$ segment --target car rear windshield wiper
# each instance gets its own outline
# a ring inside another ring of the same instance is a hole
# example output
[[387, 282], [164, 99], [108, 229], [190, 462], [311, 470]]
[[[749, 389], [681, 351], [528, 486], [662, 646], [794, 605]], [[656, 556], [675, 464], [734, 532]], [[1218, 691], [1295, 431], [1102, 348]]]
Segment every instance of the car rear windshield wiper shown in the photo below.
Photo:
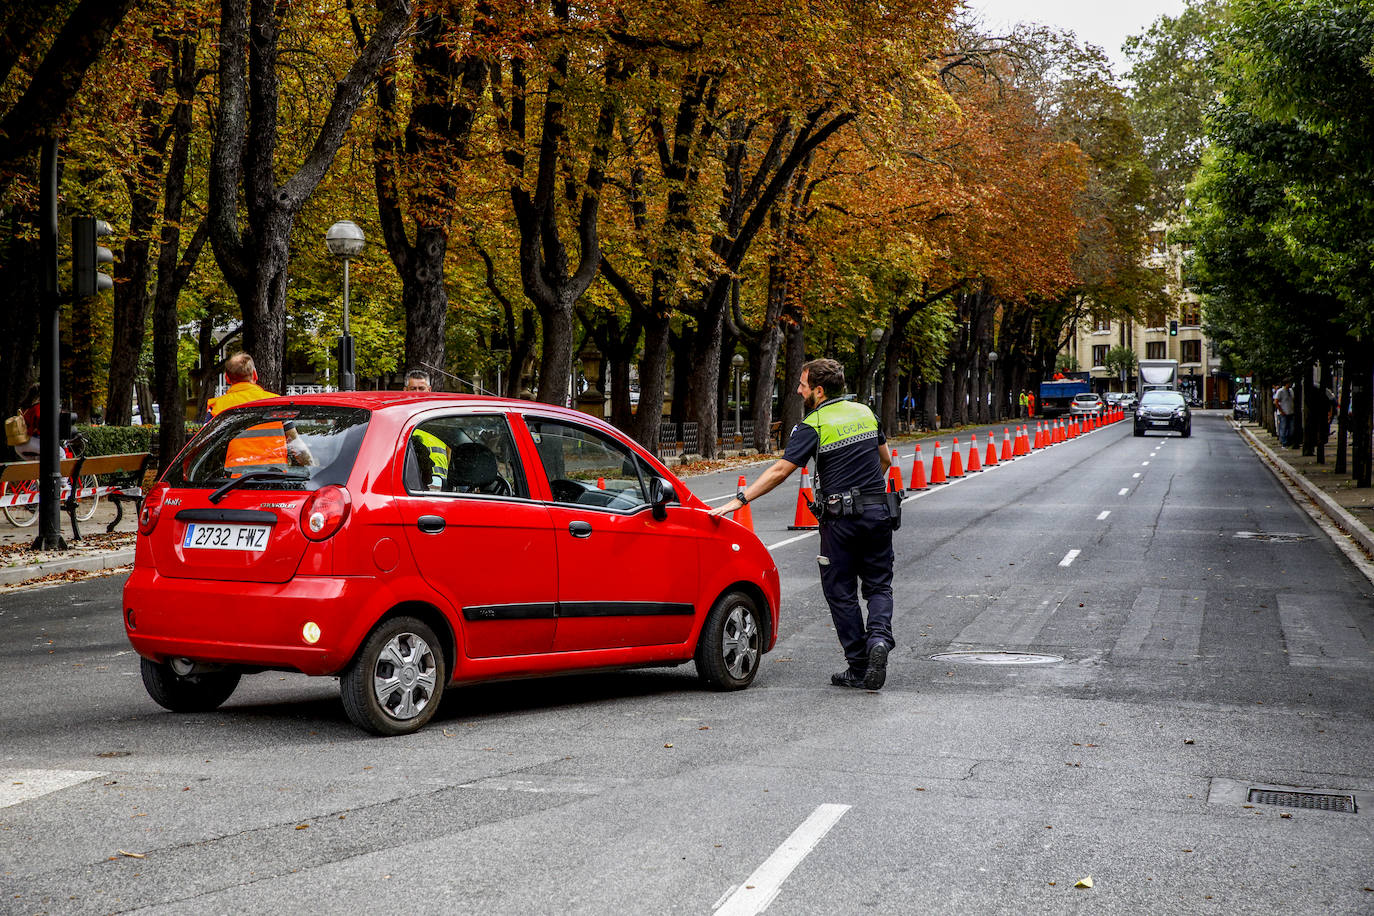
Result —
[[264, 479], [280, 479], [287, 476], [285, 471], [281, 469], [265, 469], [245, 473], [229, 480], [213, 492], [207, 497], [211, 503], [216, 504], [220, 501], [228, 491], [248, 481]]

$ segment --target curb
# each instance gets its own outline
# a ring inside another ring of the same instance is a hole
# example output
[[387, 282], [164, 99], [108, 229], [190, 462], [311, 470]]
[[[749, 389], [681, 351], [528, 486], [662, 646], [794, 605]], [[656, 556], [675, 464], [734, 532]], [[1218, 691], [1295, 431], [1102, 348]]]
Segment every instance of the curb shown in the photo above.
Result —
[[1235, 429], [1270, 463], [1272, 470], [1280, 473], [1300, 489], [1322, 509], [1340, 530], [1355, 541], [1370, 555], [1374, 555], [1374, 534], [1358, 519], [1332, 499], [1244, 427], [1236, 425]]
[[9, 585], [20, 584], [55, 573], [73, 571], [95, 571], [127, 565], [134, 561], [135, 548], [127, 548], [100, 555], [55, 560], [43, 563], [0, 570], [0, 585]]

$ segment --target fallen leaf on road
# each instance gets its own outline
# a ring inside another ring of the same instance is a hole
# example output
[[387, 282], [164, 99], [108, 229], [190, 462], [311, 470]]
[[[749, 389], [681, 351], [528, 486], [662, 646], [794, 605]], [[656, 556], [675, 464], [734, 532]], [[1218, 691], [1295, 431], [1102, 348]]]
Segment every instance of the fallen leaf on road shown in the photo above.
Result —
[[146, 855], [137, 853], [129, 852], [121, 849], [116, 851], [122, 856], [139, 859], [146, 858]]
[[1289, 813], [1280, 814], [1280, 818], [1285, 819], [1291, 819], [1292, 815]]
[[1194, 739], [1188, 738], [1189, 739], [1184, 739], [1183, 743], [1186, 745], [1192, 745], [1195, 743]]
[[307, 824], [299, 824], [293, 829], [298, 830], [303, 830], [308, 829], [309, 825]]
[[1078, 881], [1074, 886], [1076, 888], [1091, 888], [1094, 886], [1092, 877], [1088, 876]]
[[664, 746], [666, 748], [672, 748], [674, 745], [671, 743], [665, 743]]

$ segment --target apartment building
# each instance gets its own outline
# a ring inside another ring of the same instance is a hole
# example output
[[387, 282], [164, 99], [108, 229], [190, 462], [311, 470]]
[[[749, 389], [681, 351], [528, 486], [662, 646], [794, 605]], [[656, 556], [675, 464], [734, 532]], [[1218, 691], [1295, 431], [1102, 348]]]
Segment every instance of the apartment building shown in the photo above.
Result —
[[1087, 374], [1094, 390], [1099, 392], [1134, 390], [1136, 382], [1134, 372], [1123, 374], [1107, 367], [1107, 355], [1114, 347], [1126, 347], [1134, 353], [1136, 359], [1174, 359], [1179, 362], [1180, 388], [1186, 395], [1208, 406], [1221, 406], [1229, 402], [1233, 394], [1231, 380], [1222, 370], [1221, 361], [1203, 330], [1200, 299], [1184, 284], [1183, 262], [1186, 251], [1181, 245], [1166, 245], [1166, 228], [1158, 223], [1150, 232], [1150, 247], [1146, 256], [1146, 265], [1163, 274], [1171, 305], [1138, 322], [1088, 314], [1078, 325], [1065, 350], [1079, 375]]

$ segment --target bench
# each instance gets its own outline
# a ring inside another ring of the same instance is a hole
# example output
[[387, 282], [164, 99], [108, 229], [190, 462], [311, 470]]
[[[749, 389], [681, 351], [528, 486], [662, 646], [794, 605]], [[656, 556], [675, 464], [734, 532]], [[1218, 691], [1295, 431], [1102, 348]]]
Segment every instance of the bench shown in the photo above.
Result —
[[[106, 528], [111, 533], [123, 518], [123, 502], [133, 502], [137, 513], [143, 499], [143, 481], [153, 459], [150, 452], [63, 459], [60, 466], [63, 483], [62, 509], [70, 518], [74, 540], [81, 539], [77, 515], [77, 500], [94, 496], [109, 498], [116, 506], [116, 517]], [[0, 493], [0, 507], [33, 504], [39, 501], [38, 486], [41, 465], [37, 460], [4, 464], [0, 482], [4, 486]], [[72, 488], [70, 481], [80, 481], [89, 476], [97, 478], [97, 486]], [[14, 492], [14, 486], [30, 483], [36, 485], [28, 492]], [[98, 482], [101, 477], [114, 477], [114, 482]]]

